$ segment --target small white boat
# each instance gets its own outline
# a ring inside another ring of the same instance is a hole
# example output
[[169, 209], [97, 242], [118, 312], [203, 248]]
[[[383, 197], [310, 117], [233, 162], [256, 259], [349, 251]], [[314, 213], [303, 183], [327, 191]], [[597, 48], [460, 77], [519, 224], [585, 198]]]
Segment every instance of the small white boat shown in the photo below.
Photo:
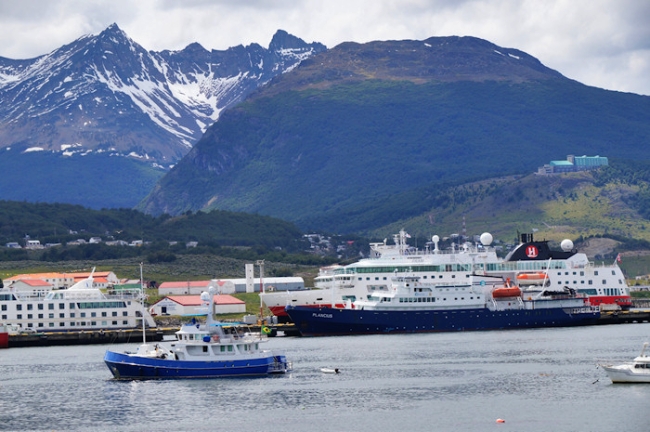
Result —
[[321, 372], [326, 373], [332, 374], [336, 374], [340, 373], [340, 370], [337, 368], [320, 368]]
[[649, 344], [647, 341], [644, 345], [640, 355], [635, 358], [633, 362], [629, 362], [618, 365], [604, 364], [598, 365], [603, 368], [613, 383], [650, 383], [650, 356], [646, 355], [645, 352]]

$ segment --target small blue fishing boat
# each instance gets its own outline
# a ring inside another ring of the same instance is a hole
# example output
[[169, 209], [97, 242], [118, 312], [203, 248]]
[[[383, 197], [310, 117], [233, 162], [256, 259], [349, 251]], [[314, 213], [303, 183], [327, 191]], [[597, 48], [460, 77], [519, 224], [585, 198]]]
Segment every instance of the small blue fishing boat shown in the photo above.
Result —
[[255, 376], [265, 376], [273, 374], [283, 374], [291, 370], [292, 366], [283, 353], [259, 348], [263, 343], [268, 342], [268, 336], [263, 332], [251, 332], [239, 326], [220, 322], [213, 319], [214, 303], [214, 290], [211, 286], [210, 292], [203, 292], [201, 297], [204, 302], [210, 303], [205, 324], [199, 324], [193, 319], [191, 323], [183, 325], [176, 335], [176, 341], [166, 343], [148, 344], [145, 340], [135, 353], [125, 352], [121, 353], [108, 350], [105, 355], [104, 360], [114, 377], [123, 380], [211, 378]]

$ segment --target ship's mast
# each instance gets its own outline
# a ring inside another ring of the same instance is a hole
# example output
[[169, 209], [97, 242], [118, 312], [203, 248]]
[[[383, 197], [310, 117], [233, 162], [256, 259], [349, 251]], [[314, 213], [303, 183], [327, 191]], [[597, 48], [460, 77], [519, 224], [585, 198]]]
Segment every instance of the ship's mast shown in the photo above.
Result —
[[140, 275], [141, 293], [141, 297], [142, 315], [141, 320], [142, 318], [142, 328], [143, 340], [143, 344], [146, 344], [146, 340], [145, 319], [145, 305], [144, 307], [145, 293], [143, 279], [143, 264], [141, 261], [140, 266]]

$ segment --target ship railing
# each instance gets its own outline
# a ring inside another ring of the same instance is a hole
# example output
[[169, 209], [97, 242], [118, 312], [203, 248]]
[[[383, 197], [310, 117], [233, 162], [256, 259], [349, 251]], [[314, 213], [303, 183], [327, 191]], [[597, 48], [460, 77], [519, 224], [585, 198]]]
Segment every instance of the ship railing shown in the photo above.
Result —
[[46, 298], [48, 293], [28, 291], [18, 291], [14, 290], [12, 292], [18, 301], [19, 300], [24, 301], [28, 301], [41, 300]]
[[410, 248], [406, 249], [401, 252], [397, 248], [391, 249], [385, 249], [381, 248], [373, 249], [374, 255], [367, 259], [374, 260], [384, 258], [388, 258], [392, 256], [407, 256], [414, 257], [419, 256], [442, 255], [466, 255], [470, 253], [486, 253], [495, 251], [493, 247], [488, 247], [478, 248], [474, 246], [467, 248], [460, 247], [453, 249], [436, 250], [428, 249], [416, 249]]
[[111, 299], [133, 299], [140, 300], [142, 296], [142, 293], [140, 289], [124, 289], [116, 290], [110, 289], [105, 292], [106, 298]]

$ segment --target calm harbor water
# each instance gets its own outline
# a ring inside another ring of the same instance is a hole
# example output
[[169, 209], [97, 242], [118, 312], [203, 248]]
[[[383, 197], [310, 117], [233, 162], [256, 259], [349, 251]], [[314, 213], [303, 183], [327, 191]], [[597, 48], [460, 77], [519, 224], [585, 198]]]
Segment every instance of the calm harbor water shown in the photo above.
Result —
[[[606, 431], [647, 432], [650, 428], [650, 385], [613, 385], [596, 363], [603, 360], [628, 361], [639, 353], [643, 343], [650, 338], [650, 323], [572, 328], [431, 334], [309, 338], [280, 337], [269, 340], [268, 348], [283, 349], [295, 366], [290, 375], [267, 378], [241, 379], [129, 382], [115, 381], [101, 359], [108, 346], [21, 348], [0, 350], [0, 430], [97, 431], [343, 431]], [[319, 367], [340, 367], [339, 375], [321, 373]], [[115, 345], [111, 349], [133, 349], [136, 345]], [[496, 423], [497, 418], [505, 419], [505, 423]]]

